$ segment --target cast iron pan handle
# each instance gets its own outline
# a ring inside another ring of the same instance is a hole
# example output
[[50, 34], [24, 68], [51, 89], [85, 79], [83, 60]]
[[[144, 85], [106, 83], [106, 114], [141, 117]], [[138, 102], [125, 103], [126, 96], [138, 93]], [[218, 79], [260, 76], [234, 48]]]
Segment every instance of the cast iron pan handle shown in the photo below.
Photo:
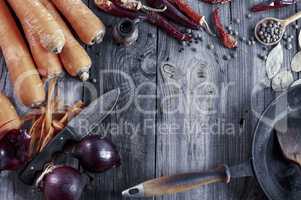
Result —
[[171, 176], [162, 177], [145, 182], [139, 185], [129, 189], [123, 192], [123, 196], [134, 197], [148, 197], [159, 196], [168, 194], [172, 194], [180, 192], [183, 192], [198, 188], [205, 185], [221, 182], [226, 182], [227, 184], [230, 180], [230, 174], [228, 166], [223, 166], [207, 172], [202, 172], [188, 173]]

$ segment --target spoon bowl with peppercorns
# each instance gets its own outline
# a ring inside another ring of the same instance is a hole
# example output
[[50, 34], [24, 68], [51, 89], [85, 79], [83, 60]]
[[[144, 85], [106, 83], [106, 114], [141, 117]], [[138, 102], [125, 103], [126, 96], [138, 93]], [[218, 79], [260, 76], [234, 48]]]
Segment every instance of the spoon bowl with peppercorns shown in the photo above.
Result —
[[264, 45], [271, 46], [276, 44], [279, 43], [283, 36], [287, 26], [299, 19], [301, 18], [301, 12], [299, 12], [294, 15], [284, 20], [271, 17], [268, 17], [263, 19], [256, 24], [255, 31], [255, 36], [258, 41], [262, 44]]

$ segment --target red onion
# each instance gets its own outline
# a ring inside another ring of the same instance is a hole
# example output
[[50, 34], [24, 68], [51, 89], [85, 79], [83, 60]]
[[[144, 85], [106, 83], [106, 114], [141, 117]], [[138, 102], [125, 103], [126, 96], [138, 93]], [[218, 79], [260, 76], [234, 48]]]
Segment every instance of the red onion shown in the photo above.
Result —
[[115, 167], [118, 167], [121, 163], [119, 154], [115, 147], [115, 146], [112, 142], [107, 139], [97, 135], [91, 135], [86, 137], [76, 146], [75, 155], [76, 158], [79, 159], [80, 163], [84, 169], [90, 172], [100, 173]]
[[83, 191], [83, 190], [87, 184], [87, 179], [81, 176], [80, 172], [77, 170], [71, 167], [67, 166], [55, 166], [57, 167], [50, 168], [48, 173], [47, 171], [42, 178], [42, 179], [38, 184], [44, 195], [45, 200], [79, 200]]
[[5, 137], [0, 141], [0, 171], [5, 170], [15, 170], [19, 168], [28, 161], [28, 150], [30, 141], [30, 137], [26, 132], [25, 130], [15, 130], [8, 133], [7, 133]]

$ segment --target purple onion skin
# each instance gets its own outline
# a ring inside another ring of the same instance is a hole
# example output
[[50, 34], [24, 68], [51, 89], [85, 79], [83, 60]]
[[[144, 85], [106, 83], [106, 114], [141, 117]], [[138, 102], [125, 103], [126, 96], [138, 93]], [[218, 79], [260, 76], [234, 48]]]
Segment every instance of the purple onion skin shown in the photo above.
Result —
[[75, 156], [79, 161], [82, 167], [87, 171], [94, 173], [100, 173], [116, 167], [120, 166], [121, 162], [121, 160], [118, 152], [116, 149], [115, 145], [109, 140], [100, 136], [96, 135], [91, 135], [86, 137], [76, 146], [75, 155]]
[[25, 130], [15, 130], [8, 133], [7, 133], [5, 137], [1, 139], [0, 144], [0, 171], [5, 170], [12, 170], [10, 171], [16, 170], [23, 166], [29, 159], [28, 155], [28, 151], [30, 142], [30, 137], [26, 132]]
[[84, 189], [87, 183], [84, 180], [81, 175], [79, 171], [71, 167], [67, 166], [61, 166], [56, 168], [51, 172], [44, 177], [42, 182], [41, 189], [43, 191], [44, 197], [45, 200], [79, 200]]
[[19, 165], [19, 161], [16, 158], [16, 151], [12, 145], [6, 141], [2, 140], [0, 143], [0, 171], [5, 170], [15, 170], [17, 169]]

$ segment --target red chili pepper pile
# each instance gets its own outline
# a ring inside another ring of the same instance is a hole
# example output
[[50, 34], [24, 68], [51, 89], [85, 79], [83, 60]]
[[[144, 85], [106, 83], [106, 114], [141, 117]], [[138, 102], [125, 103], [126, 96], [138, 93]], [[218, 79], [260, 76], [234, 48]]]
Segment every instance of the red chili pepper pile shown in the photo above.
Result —
[[134, 0], [95, 0], [96, 5], [103, 11], [112, 15], [120, 17], [126, 17], [131, 19], [138, 18], [143, 19], [157, 26], [163, 30], [168, 34], [178, 40], [183, 41], [188, 41], [192, 39], [189, 35], [183, 33], [172, 23], [165, 18], [167, 18], [180, 25], [192, 29], [199, 30], [202, 26], [210, 32], [209, 28], [206, 22], [204, 17], [199, 14], [190, 7], [185, 0], [148, 0], [148, 4], [153, 8], [143, 5], [140, 1]]
[[[103, 11], [112, 15], [120, 17], [126, 17], [132, 19], [139, 18], [144, 20], [152, 24], [157, 26], [163, 30], [168, 34], [178, 40], [183, 41], [189, 41], [193, 38], [191, 36], [181, 32], [178, 28], [174, 23], [185, 27], [190, 29], [199, 30], [202, 26], [207, 29], [207, 31], [211, 33], [211, 31], [206, 21], [205, 22], [205, 17], [194, 11], [192, 7], [187, 4], [186, 0], [146, 0], [150, 7], [143, 5], [140, 1], [136, 0], [95, 0], [96, 5]], [[213, 13], [213, 22], [216, 28], [217, 35], [220, 39], [220, 40], [226, 48], [233, 48], [237, 47], [237, 41], [230, 35], [225, 31], [222, 23], [220, 18], [218, 8]], [[221, 4], [226, 3], [232, 0], [203, 0], [204, 2], [212, 4]], [[168, 19], [174, 22], [172, 23], [167, 20]]]

